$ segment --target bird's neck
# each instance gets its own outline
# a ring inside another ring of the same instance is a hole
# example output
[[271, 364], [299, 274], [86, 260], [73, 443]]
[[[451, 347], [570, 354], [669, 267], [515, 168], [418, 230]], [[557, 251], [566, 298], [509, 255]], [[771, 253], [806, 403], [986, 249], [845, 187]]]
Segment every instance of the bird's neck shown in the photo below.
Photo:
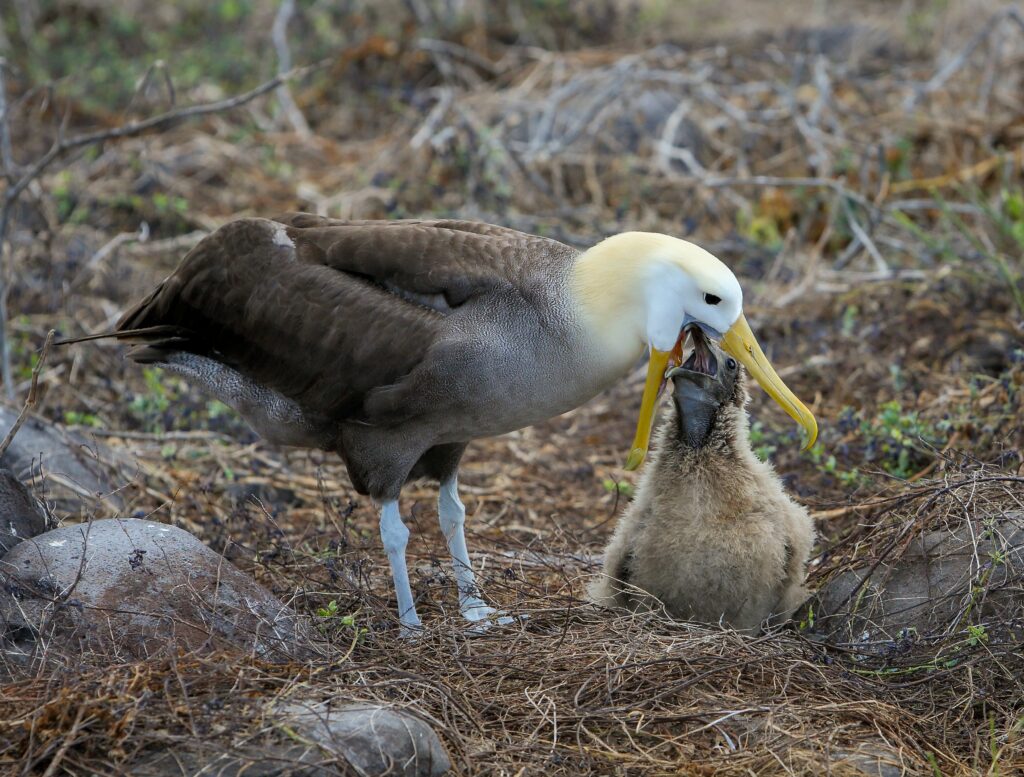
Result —
[[704, 443], [697, 448], [690, 445], [682, 428], [680, 410], [676, 404], [672, 403], [670, 421], [666, 422], [659, 441], [659, 448], [663, 449], [672, 469], [686, 472], [697, 471], [706, 475], [713, 483], [738, 460], [746, 461], [752, 457], [749, 441], [749, 423], [744, 407], [731, 404], [719, 409], [713, 424]]
[[[679, 409], [673, 403], [657, 433], [652, 460], [648, 465], [664, 489], [684, 494], [687, 489], [701, 493], [706, 500], [717, 499], [719, 513], [736, 515], [749, 508], [756, 496], [749, 486], [764, 467], [752, 451], [749, 441], [749, 422], [744, 407], [731, 405], [720, 410], [704, 445], [694, 448], [688, 444], [679, 426]], [[722, 487], [726, 483], [731, 485], [727, 490]]]
[[571, 279], [572, 293], [587, 332], [609, 360], [620, 360], [625, 363], [624, 370], [637, 359], [647, 345], [647, 322], [652, 276], [655, 267], [652, 259], [671, 237], [655, 233], [629, 232], [610, 237], [581, 254], [573, 267]]

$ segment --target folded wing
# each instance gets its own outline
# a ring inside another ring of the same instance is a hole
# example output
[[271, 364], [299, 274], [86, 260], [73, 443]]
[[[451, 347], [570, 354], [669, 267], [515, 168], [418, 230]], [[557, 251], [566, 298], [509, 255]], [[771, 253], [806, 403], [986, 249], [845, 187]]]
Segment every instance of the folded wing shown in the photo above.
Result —
[[454, 221], [345, 222], [304, 214], [288, 214], [276, 220], [246, 219], [231, 222], [201, 241], [182, 261], [178, 268], [147, 298], [125, 314], [116, 327], [124, 338], [142, 343], [131, 355], [141, 361], [158, 362], [167, 351], [185, 351], [211, 357], [302, 405], [307, 413], [337, 421], [365, 418], [364, 401], [373, 390], [401, 383], [445, 337], [447, 316], [458, 315], [461, 307], [486, 295], [513, 294], [528, 298], [542, 293], [544, 252], [572, 250], [556, 242], [491, 225]]

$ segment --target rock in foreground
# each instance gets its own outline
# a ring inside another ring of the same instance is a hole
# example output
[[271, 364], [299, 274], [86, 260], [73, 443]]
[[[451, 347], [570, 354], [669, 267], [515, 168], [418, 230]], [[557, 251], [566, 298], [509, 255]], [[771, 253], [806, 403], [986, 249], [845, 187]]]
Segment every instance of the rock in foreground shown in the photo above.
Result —
[[1024, 630], [1024, 516], [1007, 515], [945, 529], [926, 532], [910, 541], [902, 553], [877, 563], [849, 570], [829, 580], [809, 604], [813, 609], [813, 631], [832, 642], [856, 645], [863, 652], [887, 653], [918, 641], [936, 642], [973, 628], [978, 637], [1015, 640]]
[[450, 769], [450, 761], [443, 745], [435, 732], [423, 721], [407, 713], [372, 704], [353, 704], [331, 707], [325, 704], [294, 703], [278, 711], [278, 717], [305, 738], [315, 743], [327, 752], [344, 758], [361, 775], [393, 775], [397, 777], [437, 777]]
[[293, 702], [267, 711], [264, 719], [270, 724], [268, 737], [259, 744], [252, 743], [226, 753], [201, 742], [146, 756], [132, 765], [131, 773], [137, 777], [180, 777], [200, 773], [216, 774], [225, 777], [328, 777], [354, 774], [369, 777], [439, 777], [451, 768], [449, 757], [439, 737], [428, 724], [408, 712], [375, 704], [355, 703], [330, 707], [321, 703]]
[[[84, 515], [97, 505], [116, 514], [125, 506], [118, 489], [134, 478], [135, 466], [122, 454], [40, 418], [29, 416], [0, 460], [0, 466], [9, 469], [24, 482], [43, 474], [47, 500], [52, 502], [60, 514]], [[16, 421], [20, 412], [0, 405], [0, 437], [6, 434]]]
[[39, 503], [23, 483], [8, 470], [0, 468], [0, 558], [17, 544], [46, 531], [46, 518]]
[[303, 621], [262, 587], [186, 531], [156, 521], [109, 519], [57, 529], [20, 543], [0, 561], [0, 624], [15, 640], [17, 649], [29, 655], [35, 645], [46, 645], [50, 655], [92, 653], [142, 658], [172, 651], [240, 650], [270, 659], [293, 658], [308, 654], [309, 646]]

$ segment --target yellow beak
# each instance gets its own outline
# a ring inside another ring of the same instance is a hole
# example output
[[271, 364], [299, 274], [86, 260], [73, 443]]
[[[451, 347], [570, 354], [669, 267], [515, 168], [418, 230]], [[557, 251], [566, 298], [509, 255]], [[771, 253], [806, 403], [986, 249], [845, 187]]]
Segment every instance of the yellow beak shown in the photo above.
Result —
[[657, 400], [665, 384], [665, 376], [670, 360], [675, 355], [678, 360], [681, 350], [681, 345], [685, 335], [681, 334], [680, 340], [672, 351], [662, 351], [651, 347], [647, 375], [635, 437], [625, 466], [625, 470], [636, 470], [643, 461], [649, 446], [651, 432], [653, 425]]
[[804, 450], [810, 449], [817, 437], [817, 423], [812, 413], [791, 391], [777, 374], [763, 353], [742, 312], [736, 321], [725, 334], [721, 341], [722, 348], [744, 365], [762, 388], [805, 430], [806, 438]]

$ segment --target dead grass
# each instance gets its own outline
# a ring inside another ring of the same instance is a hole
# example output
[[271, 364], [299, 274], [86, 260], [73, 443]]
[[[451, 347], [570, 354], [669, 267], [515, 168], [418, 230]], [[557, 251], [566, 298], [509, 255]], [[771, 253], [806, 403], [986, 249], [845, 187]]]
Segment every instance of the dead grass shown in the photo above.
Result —
[[[483, 635], [467, 635], [457, 615], [448, 577], [420, 552], [416, 577], [428, 629], [418, 641], [396, 640], [385, 569], [374, 557], [370, 575], [356, 580], [347, 573], [368, 565], [367, 550], [351, 549], [328, 553], [282, 548], [280, 540], [258, 541], [260, 578], [276, 589], [299, 589], [298, 609], [306, 611], [324, 588], [366, 633], [325, 617], [319, 659], [303, 664], [270, 664], [232, 654], [110, 665], [100, 657], [84, 657], [78, 667], [57, 675], [42, 670], [3, 686], [3, 762], [46, 764], [64, 744], [64, 769], [116, 774], [136, 754], [201, 740], [211, 752], [239, 753], [277, 731], [272, 705], [300, 699], [372, 699], [413, 708], [436, 724], [462, 773], [643, 774], [820, 774], [825, 762], [838, 774], [860, 774], [854, 754], [862, 750], [917, 774], [936, 767], [943, 774], [1013, 773], [1024, 765], [1020, 743], [1021, 655], [1017, 644], [992, 641], [969, 645], [963, 627], [928, 645], [931, 659], [895, 644], [881, 656], [869, 646], [826, 647], [791, 630], [756, 638], [649, 617], [618, 617], [579, 600], [594, 563], [573, 539], [546, 532], [541, 542], [501, 539], [515, 532], [506, 526], [497, 536], [489, 532], [471, 538], [492, 598], [524, 619], [519, 624]], [[866, 512], [856, 530], [836, 546], [815, 577], [837, 571], [855, 556], [860, 564], [965, 509], [975, 523], [1020, 507], [1020, 480], [968, 470], [920, 485]], [[277, 525], [265, 516], [256, 527], [272, 535]]]

